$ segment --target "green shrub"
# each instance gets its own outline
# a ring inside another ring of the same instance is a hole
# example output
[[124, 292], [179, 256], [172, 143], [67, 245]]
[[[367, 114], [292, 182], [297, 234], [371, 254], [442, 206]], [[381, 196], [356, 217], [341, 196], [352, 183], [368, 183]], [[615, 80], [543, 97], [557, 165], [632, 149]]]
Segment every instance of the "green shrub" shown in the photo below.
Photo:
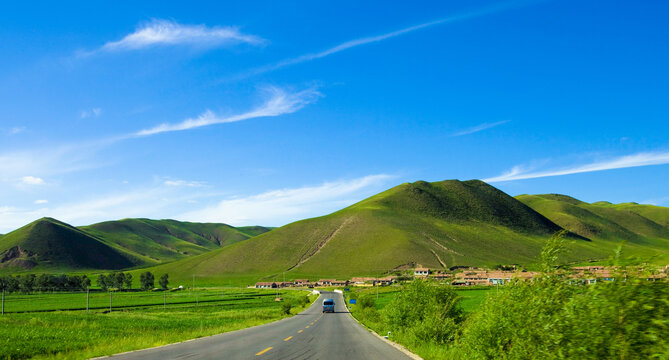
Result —
[[404, 287], [398, 296], [383, 309], [384, 321], [391, 331], [405, 334], [419, 342], [429, 342], [439, 344], [444, 344], [454, 339], [458, 331], [459, 325], [464, 319], [463, 312], [458, 304], [460, 299], [451, 287], [435, 286], [423, 280], [415, 280]]
[[476, 359], [634, 359], [669, 358], [669, 286], [665, 283], [630, 279], [584, 286], [569, 285], [565, 279], [553, 275], [544, 277], [532, 283], [517, 282], [488, 297], [480, 310], [467, 322], [462, 336], [454, 350], [460, 358]]
[[369, 294], [365, 294], [367, 295], [363, 295], [358, 299], [357, 300], [356, 305], [360, 307], [361, 309], [372, 308], [374, 307], [375, 303], [373, 296]]
[[287, 301], [286, 301], [281, 304], [281, 313], [287, 315], [289, 315], [293, 305], [292, 304], [291, 302]]

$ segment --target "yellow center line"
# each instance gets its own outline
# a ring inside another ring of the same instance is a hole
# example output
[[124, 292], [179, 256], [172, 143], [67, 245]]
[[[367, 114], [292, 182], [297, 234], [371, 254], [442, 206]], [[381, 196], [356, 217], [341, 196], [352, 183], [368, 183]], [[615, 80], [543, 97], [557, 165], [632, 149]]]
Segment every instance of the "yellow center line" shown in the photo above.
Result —
[[308, 325], [304, 328], [309, 328], [311, 326]]
[[290, 341], [288, 340], [292, 339], [293, 336], [290, 336], [286, 338], [285, 337], [284, 341]]
[[302, 333], [303, 331], [304, 330], [299, 330], [298, 333]]
[[258, 356], [263, 354], [272, 349], [274, 347], [269, 347], [265, 349], [257, 353], [256, 352], [256, 356]]

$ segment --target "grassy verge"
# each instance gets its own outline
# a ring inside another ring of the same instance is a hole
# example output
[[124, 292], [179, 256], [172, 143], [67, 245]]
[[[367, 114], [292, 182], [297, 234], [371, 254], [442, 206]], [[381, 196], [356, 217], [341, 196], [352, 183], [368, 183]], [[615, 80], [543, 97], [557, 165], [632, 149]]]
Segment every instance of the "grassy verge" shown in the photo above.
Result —
[[303, 300], [307, 297], [306, 291], [291, 291], [282, 293], [284, 302], [275, 302], [273, 296], [249, 296], [225, 303], [202, 303], [197, 306], [185, 306], [162, 309], [163, 305], [138, 309], [108, 312], [63, 311], [42, 313], [25, 313], [7, 314], [0, 317], [0, 355], [4, 359], [46, 358], [67, 359], [82, 359], [167, 344], [200, 337], [241, 329], [266, 323], [290, 316], [282, 311], [282, 303], [289, 302], [293, 304], [290, 314], [295, 314], [308, 306], [317, 296], [310, 296], [308, 301]]
[[[346, 293], [346, 301], [349, 302], [351, 298], [356, 299], [356, 305], [351, 306], [352, 315], [364, 325], [370, 329], [381, 335], [388, 335], [389, 329], [388, 324], [382, 316], [383, 309], [400, 295], [401, 288], [397, 286], [383, 287], [378, 289], [378, 295], [376, 288], [355, 288], [350, 292]], [[450, 354], [448, 348], [437, 344], [419, 341], [407, 334], [395, 332], [389, 334], [389, 339], [406, 347], [411, 351], [416, 354], [427, 360], [448, 358]], [[487, 294], [496, 290], [489, 288], [459, 288], [454, 290], [460, 298], [459, 306], [465, 314], [471, 314], [477, 311], [484, 302]], [[374, 303], [370, 308], [369, 303], [365, 306], [364, 301]]]

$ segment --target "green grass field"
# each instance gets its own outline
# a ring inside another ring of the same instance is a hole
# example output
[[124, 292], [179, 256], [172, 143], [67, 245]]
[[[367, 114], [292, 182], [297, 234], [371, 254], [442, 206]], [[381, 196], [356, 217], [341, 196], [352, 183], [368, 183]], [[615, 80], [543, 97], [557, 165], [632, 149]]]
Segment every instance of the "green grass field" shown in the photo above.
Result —
[[188, 307], [197, 304], [214, 304], [218, 306], [233, 306], [240, 303], [258, 301], [268, 298], [274, 299], [275, 291], [257, 289], [199, 289], [195, 291], [186, 290], [174, 292], [90, 292], [87, 297], [87, 292], [49, 293], [40, 293], [27, 295], [16, 293], [5, 295], [5, 313], [66, 310], [85, 310], [87, 306], [87, 299], [89, 310], [109, 310], [111, 301], [111, 308], [116, 310], [147, 307]]
[[[162, 294], [148, 293], [139, 294], [131, 293], [115, 295], [121, 304], [136, 306], [109, 312], [100, 310], [92, 311], [67, 311], [12, 313], [0, 316], [0, 359], [48, 358], [65, 359], [82, 359], [155, 346], [236, 330], [273, 321], [287, 316], [280, 312], [281, 302], [274, 301], [275, 293], [271, 291], [248, 289], [208, 289], [199, 291], [198, 297], [204, 302], [184, 304], [170, 304], [163, 310]], [[23, 295], [14, 299], [7, 304], [23, 311], [43, 310], [66, 307], [73, 308], [85, 302], [85, 294], [45, 294], [41, 295]], [[282, 291], [283, 300], [297, 304], [290, 313], [295, 314], [305, 307], [296, 306], [300, 300], [309, 294], [305, 290]], [[174, 301], [195, 301], [195, 293], [182, 292], [169, 294]], [[103, 304], [105, 299], [97, 299]], [[312, 295], [310, 301], [316, 300]]]
[[[389, 287], [382, 287], [378, 289], [378, 298], [377, 296], [377, 288], [353, 288], [352, 293], [346, 295], [347, 301], [351, 298], [358, 298], [362, 296], [371, 296], [374, 300], [374, 305], [377, 310], [381, 310], [393, 300], [399, 293], [401, 291], [399, 287], [395, 286], [391, 286]], [[496, 288], [476, 288], [472, 289], [462, 288], [457, 288], [456, 293], [462, 298], [460, 304], [460, 305], [465, 312], [469, 313], [478, 309], [485, 299], [486, 295], [491, 291], [496, 291]]]

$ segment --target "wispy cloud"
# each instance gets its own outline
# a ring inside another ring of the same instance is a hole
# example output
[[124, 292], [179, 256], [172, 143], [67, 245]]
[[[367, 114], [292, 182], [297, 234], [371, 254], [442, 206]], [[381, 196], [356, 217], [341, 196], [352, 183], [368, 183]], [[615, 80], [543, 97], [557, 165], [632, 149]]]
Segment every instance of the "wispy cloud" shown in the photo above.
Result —
[[277, 116], [296, 112], [305, 106], [317, 100], [317, 99], [323, 95], [314, 88], [307, 89], [297, 92], [287, 92], [279, 88], [274, 87], [267, 89], [270, 95], [269, 99], [260, 106], [248, 112], [230, 116], [220, 116], [208, 110], [196, 118], [191, 118], [179, 123], [174, 124], [164, 123], [149, 129], [142, 130], [134, 134], [134, 136], [145, 136], [174, 131], [181, 131], [216, 124], [235, 122], [256, 118]]
[[39, 178], [56, 174], [62, 174], [104, 166], [107, 162], [95, 158], [95, 154], [100, 149], [110, 144], [110, 141], [95, 141], [83, 143], [49, 146], [38, 148], [0, 153], [0, 182], [14, 183], [18, 177], [22, 181], [23, 177], [32, 177]]
[[263, 193], [240, 198], [226, 199], [213, 206], [186, 213], [176, 218], [183, 220], [205, 222], [222, 222], [234, 225], [246, 225], [259, 224], [271, 226], [281, 225], [307, 217], [319, 216], [356, 202], [369, 195], [368, 191], [376, 191], [394, 176], [384, 174], [376, 174], [350, 180], [327, 182], [320, 185], [268, 191]]
[[272, 64], [254, 69], [242, 76], [247, 76], [254, 75], [276, 70], [281, 68], [322, 58], [353, 48], [368, 44], [379, 42], [396, 37], [419, 30], [439, 25], [458, 22], [491, 14], [519, 5], [519, 2], [506, 3], [488, 7], [479, 10], [462, 13], [432, 21], [400, 29], [380, 35], [364, 37], [347, 41], [340, 44], [319, 52], [305, 54], [297, 57], [291, 58]]
[[25, 176], [21, 178], [21, 183], [27, 185], [41, 185], [45, 184], [45, 181], [41, 178], [33, 176]]
[[186, 45], [206, 47], [210, 47], [242, 43], [257, 45], [265, 43], [265, 40], [257, 36], [241, 33], [237, 27], [208, 27], [204, 25], [186, 25], [180, 24], [174, 21], [155, 19], [150, 22], [138, 26], [136, 30], [117, 41], [108, 42], [99, 49], [85, 55], [89, 55], [96, 52], [115, 52], [136, 50], [154, 46], [163, 46]]
[[15, 135], [24, 132], [26, 129], [26, 127], [23, 126], [19, 127], [14, 127], [8, 130], [9, 135]]
[[488, 182], [497, 182], [519, 180], [575, 174], [608, 170], [645, 166], [669, 164], [669, 152], [646, 152], [644, 153], [639, 153], [596, 162], [559, 169], [555, 169], [542, 171], [536, 171], [520, 166], [515, 166], [509, 171], [498, 176], [482, 180]]
[[100, 108], [93, 108], [93, 109], [81, 111], [80, 116], [81, 119], [92, 117], [97, 117], [101, 115], [102, 111], [102, 109]]
[[91, 224], [97, 222], [130, 217], [168, 218], [174, 216], [173, 212], [175, 208], [182, 209], [189, 201], [213, 195], [197, 193], [193, 188], [181, 187], [171, 187], [160, 184], [148, 186], [144, 185], [127, 190], [86, 195], [63, 201], [52, 201], [40, 200], [33, 202], [40, 207], [25, 208], [9, 206], [0, 206], [0, 233], [11, 231], [39, 218], [47, 216], [56, 218], [76, 226]]
[[166, 180], [162, 183], [167, 186], [175, 186], [196, 187], [200, 187], [204, 186], [204, 183], [196, 181], [176, 180]]
[[485, 123], [466, 129], [456, 132], [450, 136], [455, 137], [456, 137], [475, 133], [489, 129], [509, 122], [509, 120], [504, 120], [506, 121], [502, 121], [491, 123]]
[[15, 184], [17, 180], [25, 176], [40, 177], [70, 173], [78, 171], [106, 166], [113, 161], [107, 160], [102, 161], [95, 156], [102, 150], [119, 142], [134, 138], [172, 131], [186, 130], [209, 125], [239, 121], [262, 117], [272, 117], [296, 112], [308, 104], [313, 102], [323, 95], [314, 88], [304, 90], [296, 92], [291, 92], [275, 87], [267, 89], [269, 95], [268, 99], [260, 106], [251, 111], [236, 115], [224, 117], [218, 116], [211, 111], [207, 111], [196, 119], [188, 119], [180, 123], [172, 124], [162, 124], [155, 127], [128, 134], [82, 142], [49, 146], [0, 153], [0, 183], [6, 183]]

